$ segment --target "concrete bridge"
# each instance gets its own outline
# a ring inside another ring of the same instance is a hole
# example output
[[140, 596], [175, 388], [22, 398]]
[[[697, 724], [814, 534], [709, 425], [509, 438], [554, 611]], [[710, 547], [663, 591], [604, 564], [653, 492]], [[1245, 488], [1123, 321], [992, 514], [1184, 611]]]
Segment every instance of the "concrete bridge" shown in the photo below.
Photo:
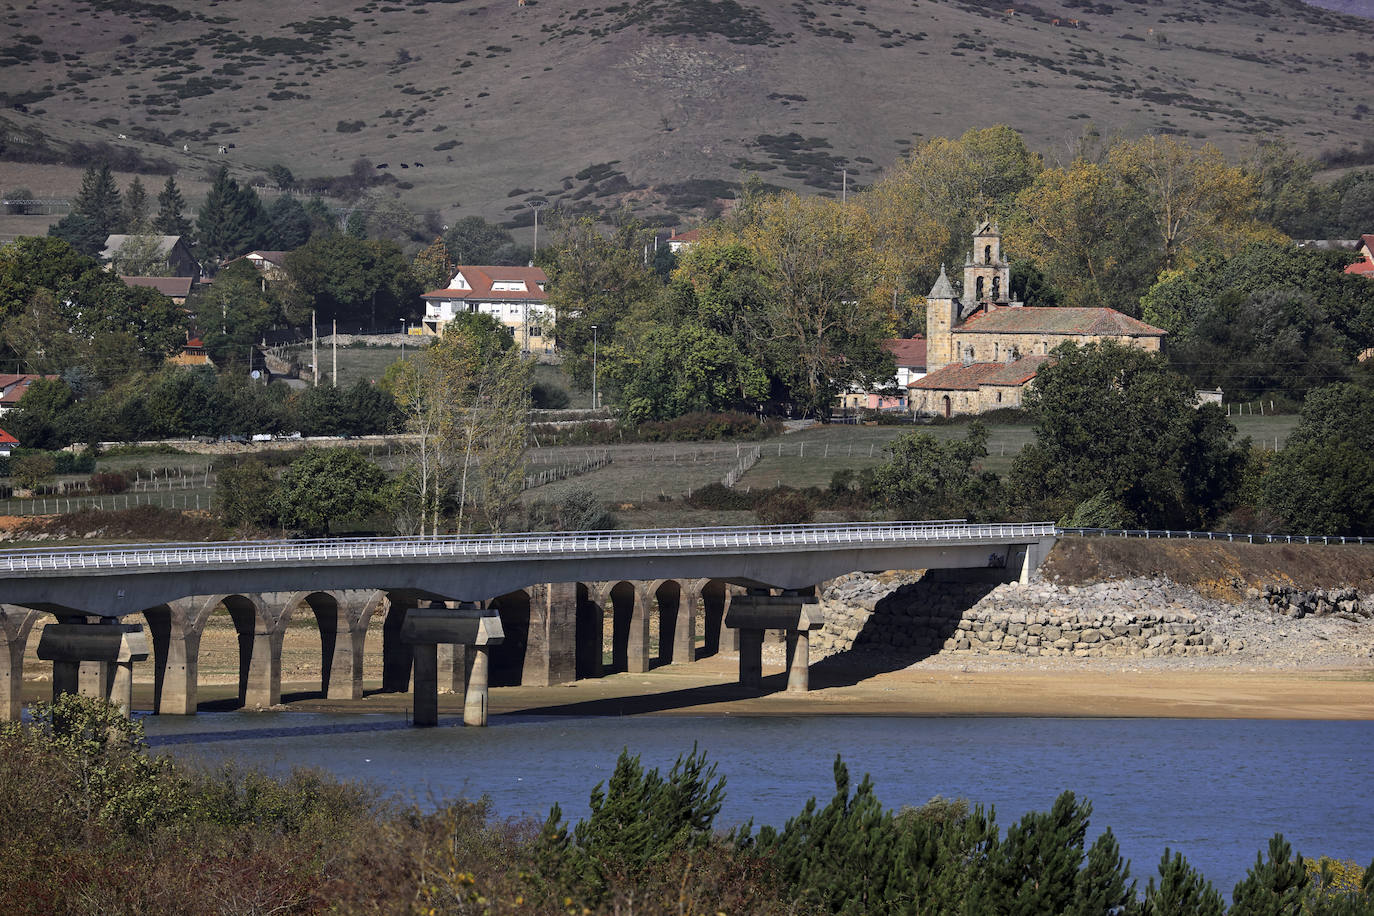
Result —
[[154, 707], [159, 714], [195, 713], [199, 643], [212, 612], [226, 610], [239, 636], [239, 698], [247, 707], [267, 707], [280, 702], [282, 638], [294, 614], [313, 614], [321, 637], [322, 689], [330, 699], [361, 698], [364, 642], [373, 616], [383, 613], [383, 690], [406, 691], [414, 681], [416, 724], [434, 724], [440, 690], [465, 695], [465, 722], [485, 724], [488, 683], [548, 685], [602, 675], [605, 628], [611, 622], [613, 670], [647, 672], [651, 656], [651, 620], [656, 613], [662, 662], [693, 661], [700, 632], [707, 651], [739, 651], [741, 683], [759, 685], [764, 631], [782, 630], [788, 646], [789, 690], [807, 690], [808, 632], [820, 627], [815, 586], [846, 572], [897, 569], [995, 569], [1009, 578], [1027, 579], [1053, 544], [1056, 529], [1049, 523], [972, 525], [962, 521], [873, 524], [646, 530], [639, 531], [141, 545], [0, 551], [0, 623], [7, 652], [0, 653], [0, 719], [19, 717], [23, 658], [31, 629], [45, 612], [57, 618], [43, 629], [37, 656], [54, 664], [53, 690], [109, 697], [129, 707], [133, 664], [152, 656], [155, 668]]

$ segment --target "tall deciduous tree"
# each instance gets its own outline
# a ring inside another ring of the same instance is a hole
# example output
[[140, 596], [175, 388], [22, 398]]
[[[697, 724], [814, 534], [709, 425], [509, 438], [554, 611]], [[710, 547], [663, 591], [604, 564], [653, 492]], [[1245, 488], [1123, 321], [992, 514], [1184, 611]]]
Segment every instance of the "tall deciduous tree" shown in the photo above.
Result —
[[417, 253], [411, 264], [411, 272], [420, 288], [425, 291], [445, 288], [454, 275], [455, 267], [442, 238], [436, 238], [431, 245]]
[[1217, 404], [1196, 405], [1194, 390], [1183, 377], [1169, 370], [1162, 356], [1107, 342], [1079, 347], [1067, 343], [1056, 349], [1057, 363], [1043, 365], [1025, 400], [1034, 420], [1035, 441], [1024, 447], [1012, 470], [1013, 490], [1067, 514], [1074, 504], [1102, 495], [1119, 505], [1131, 523], [1153, 527], [1205, 528], [1224, 510], [1235, 489], [1244, 454], [1232, 441], [1235, 431]]
[[386, 474], [353, 448], [309, 449], [289, 466], [275, 492], [274, 505], [282, 526], [316, 536], [327, 534], [331, 525], [361, 522], [385, 507]]
[[336, 320], [345, 325], [365, 324], [371, 327], [393, 327], [399, 318], [413, 315], [418, 307], [420, 290], [399, 247], [391, 241], [362, 240], [338, 233], [315, 237], [286, 257], [286, 269], [290, 277], [297, 310], [317, 309], [321, 320]]
[[421, 532], [437, 533], [445, 503], [451, 503], [455, 529], [461, 532], [481, 527], [498, 532], [503, 528], [523, 489], [529, 401], [529, 382], [532, 363], [523, 359], [508, 334], [488, 315], [469, 315], [449, 323], [441, 340], [407, 362], [392, 383], [397, 402], [415, 439], [405, 475], [411, 492], [403, 521], [417, 522]]

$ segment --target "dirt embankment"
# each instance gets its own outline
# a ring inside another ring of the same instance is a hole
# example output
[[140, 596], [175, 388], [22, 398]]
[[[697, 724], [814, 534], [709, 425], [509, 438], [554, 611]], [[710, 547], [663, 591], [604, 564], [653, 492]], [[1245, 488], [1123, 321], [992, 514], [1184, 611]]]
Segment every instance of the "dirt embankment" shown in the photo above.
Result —
[[1296, 586], [1303, 589], [1353, 587], [1364, 593], [1374, 592], [1374, 545], [1251, 544], [1226, 541], [1062, 537], [1044, 562], [1042, 575], [1060, 584], [1083, 584], [1111, 579], [1164, 578], [1192, 588], [1206, 596], [1231, 601], [1242, 599], [1247, 589], [1270, 584]]

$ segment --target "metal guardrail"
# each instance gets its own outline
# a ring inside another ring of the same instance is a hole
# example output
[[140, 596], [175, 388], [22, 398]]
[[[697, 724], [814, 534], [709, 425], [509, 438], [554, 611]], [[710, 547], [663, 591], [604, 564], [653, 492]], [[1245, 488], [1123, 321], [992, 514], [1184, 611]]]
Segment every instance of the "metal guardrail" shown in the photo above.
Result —
[[1141, 529], [1060, 528], [1055, 528], [1058, 536], [1068, 535], [1106, 537], [1172, 539], [1217, 540], [1232, 542], [1262, 543], [1313, 544], [1331, 545], [1342, 544], [1374, 545], [1374, 537], [1341, 536], [1337, 535], [1297, 535]]
[[1042, 538], [1056, 535], [1052, 523], [970, 524], [963, 520], [875, 524], [813, 525], [539, 533], [480, 536], [403, 537], [126, 545], [82, 548], [31, 548], [0, 551], [0, 576], [7, 572], [260, 564], [322, 560], [376, 560], [422, 558], [558, 559], [578, 556], [809, 547], [897, 546], [927, 542]]

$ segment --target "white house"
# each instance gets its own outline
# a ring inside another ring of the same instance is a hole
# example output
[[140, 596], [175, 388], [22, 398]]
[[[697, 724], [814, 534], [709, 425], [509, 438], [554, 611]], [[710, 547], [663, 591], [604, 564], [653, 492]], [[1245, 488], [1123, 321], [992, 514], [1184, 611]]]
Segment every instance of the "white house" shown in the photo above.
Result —
[[525, 353], [552, 353], [554, 349], [553, 310], [548, 306], [547, 277], [542, 269], [534, 267], [475, 266], [460, 266], [446, 288], [425, 293], [422, 297], [425, 302], [424, 328], [427, 333], [442, 334], [444, 326], [458, 314], [473, 313], [490, 315], [506, 328]]

